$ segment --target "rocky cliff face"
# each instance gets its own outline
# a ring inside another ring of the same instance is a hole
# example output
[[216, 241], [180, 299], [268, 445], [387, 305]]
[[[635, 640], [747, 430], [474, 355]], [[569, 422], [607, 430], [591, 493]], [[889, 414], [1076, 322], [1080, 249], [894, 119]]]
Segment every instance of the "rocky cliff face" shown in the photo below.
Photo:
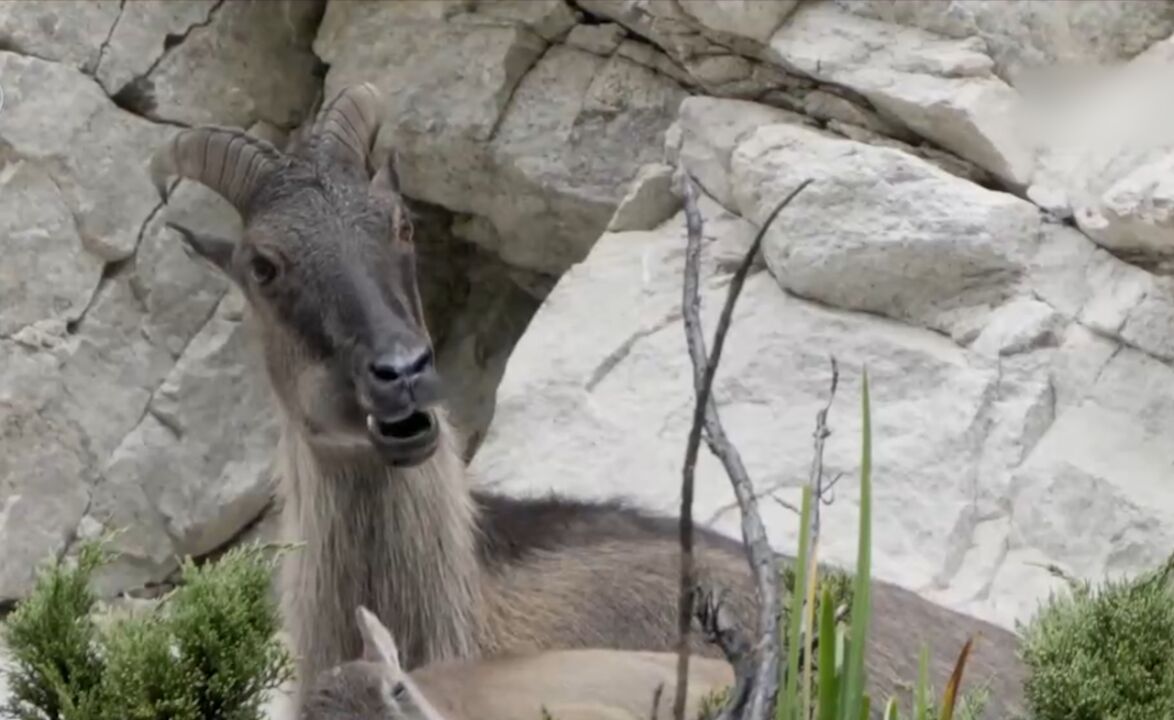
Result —
[[[240, 226], [226, 202], [187, 182], [164, 209], [147, 179], [146, 158], [178, 125], [232, 124], [278, 141], [305, 119], [316, 101], [352, 81], [374, 81], [389, 99], [379, 146], [399, 151], [405, 189], [417, 208], [427, 308], [479, 481], [512, 492], [562, 491], [589, 497], [619, 494], [673, 512], [692, 392], [678, 306], [685, 233], [671, 177], [684, 168], [703, 186], [706, 227], [704, 302], [710, 328], [735, 258], [777, 200], [806, 177], [816, 180], [773, 226], [736, 318], [715, 394], [761, 492], [792, 500], [810, 462], [810, 433], [834, 353], [846, 375], [832, 414], [828, 466], [846, 475], [827, 514], [825, 558], [852, 561], [859, 368], [867, 364], [874, 380], [877, 572], [943, 603], [1008, 625], [1028, 615], [1052, 583], [1041, 564], [1053, 562], [1084, 576], [1136, 571], [1165, 556], [1174, 538], [1169, 427], [1174, 424], [1174, 286], [1166, 274], [1174, 248], [1174, 85], [1174, 2], [1037, 2], [830, 0], [424, 0], [413, 2], [104, 0], [0, 4], [0, 548], [0, 602], [23, 596], [41, 559], [68, 552], [77, 539], [121, 527], [124, 558], [104, 579], [106, 591], [135, 591], [168, 580], [178, 555], [211, 553], [251, 531], [273, 511], [270, 458], [276, 427], [270, 396], [243, 325], [239, 296], [183, 253], [167, 219], [232, 235]], [[718, 464], [702, 457], [697, 515], [735, 535], [738, 515]], [[763, 507], [778, 547], [793, 546], [796, 518], [769, 500]]]

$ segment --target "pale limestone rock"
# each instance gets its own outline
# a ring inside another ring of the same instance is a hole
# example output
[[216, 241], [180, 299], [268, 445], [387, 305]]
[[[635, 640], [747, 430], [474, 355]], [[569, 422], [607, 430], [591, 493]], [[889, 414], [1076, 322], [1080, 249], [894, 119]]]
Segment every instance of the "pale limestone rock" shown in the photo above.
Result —
[[[768, 58], [763, 42], [744, 34], [763, 35], [770, 28], [776, 28], [796, 4], [788, 0], [773, 2], [727, 0], [680, 3], [676, 0], [584, 0], [578, 4], [584, 11], [615, 21], [650, 42], [625, 42], [618, 51], [633, 60], [668, 75], [687, 87], [699, 86], [705, 93], [723, 97], [759, 100], [773, 104], [779, 91], [804, 81], [788, 74], [784, 69], [763, 60]], [[755, 20], [768, 19], [764, 26], [753, 26]]]
[[620, 25], [613, 23], [605, 23], [597, 25], [576, 25], [570, 32], [566, 41], [568, 45], [598, 55], [607, 56], [613, 53], [620, 45], [623, 39], [624, 31]]
[[208, 20], [192, 26], [182, 41], [163, 54], [148, 75], [141, 75], [121, 91], [127, 102], [149, 117], [192, 125], [207, 123], [247, 127], [262, 119], [287, 128], [301, 123], [317, 92], [315, 77], [318, 61], [310, 47], [323, 4], [318, 0], [279, 0], [272, 2], [223, 2], [210, 11]]
[[1026, 563], [1040, 560], [1055, 563], [1076, 576], [1096, 580], [1146, 571], [1166, 560], [1172, 536], [1174, 498], [1166, 478], [1174, 457], [1165, 439], [1174, 411], [1166, 390], [1174, 380], [1170, 367], [1131, 349], [1114, 352], [1083, 390], [1078, 404], [1058, 418], [1014, 477], [1008, 549], [991, 583], [989, 594], [1001, 600], [1000, 614], [1026, 618], [1035, 608], [1035, 601], [1060, 584]]
[[987, 323], [970, 347], [975, 352], [990, 355], [1012, 355], [1058, 344], [1066, 325], [1064, 316], [1049, 304], [1030, 297], [1022, 296], [1013, 299], [996, 309], [988, 319]]
[[974, 164], [957, 156], [937, 149], [927, 144], [914, 145], [886, 136], [867, 128], [833, 119], [827, 122], [826, 128], [846, 138], [871, 145], [893, 148], [928, 162], [951, 174], [973, 183], [989, 186], [994, 180], [990, 173]]
[[341, 3], [329, 5], [315, 48], [332, 67], [327, 79], [327, 96], [354, 79], [367, 79], [363, 68], [391, 66], [411, 69], [373, 78], [385, 95], [387, 127], [380, 133], [378, 153], [394, 145], [401, 158], [401, 178], [408, 196], [489, 221], [467, 223], [464, 236], [499, 254], [509, 265], [555, 274], [581, 258], [607, 223], [640, 165], [661, 160], [659, 148], [684, 92], [671, 81], [618, 56], [606, 59], [561, 44], [548, 49], [544, 40], [523, 25], [491, 25], [421, 16], [410, 6]]
[[216, 0], [136, 0], [123, 4], [103, 50], [98, 60], [94, 74], [107, 92], [113, 94], [140, 76], [148, 72], [173, 43], [183, 38], [197, 26], [209, 22]]
[[991, 72], [993, 63], [978, 39], [950, 40], [918, 30], [851, 15], [825, 3], [804, 3], [770, 41], [770, 52], [782, 63], [819, 80], [842, 85], [866, 97], [881, 112], [948, 149], [986, 169], [1013, 186], [1025, 186], [1032, 180], [1034, 143], [1023, 132], [1019, 94]]
[[0, 271], [0, 336], [12, 335], [21, 328], [43, 320], [75, 321], [83, 313], [101, 277], [103, 261], [83, 248], [71, 211], [57, 186], [45, 171], [24, 160], [16, 160], [0, 169]]
[[729, 180], [731, 156], [736, 147], [760, 126], [786, 122], [801, 122], [802, 117], [787, 111], [748, 101], [719, 99], [706, 97], [691, 97], [682, 102], [677, 125], [680, 131], [680, 142], [678, 147], [670, 149], [670, 159], [688, 169], [708, 194], [728, 209], [736, 207]]
[[624, 40], [615, 53], [619, 56], [625, 58], [666, 76], [685, 86], [694, 85], [694, 79], [688, 70], [657, 48], [646, 43], [633, 40]]
[[1083, 79], [1066, 90], [1042, 97], [1033, 102], [1031, 118], [1037, 134], [1048, 139], [1028, 196], [1061, 217], [1071, 216], [1083, 231], [1101, 245], [1122, 256], [1148, 265], [1168, 261], [1174, 254], [1174, 224], [1171, 220], [1172, 191], [1167, 176], [1174, 163], [1174, 132], [1166, 120], [1174, 110], [1174, 90], [1167, 81], [1174, 69], [1174, 39], [1158, 43], [1129, 63]]
[[1039, 70], [1049, 75], [1054, 69], [1070, 67], [1076, 70], [1099, 64], [1112, 64], [1132, 58], [1155, 42], [1169, 37], [1174, 31], [1174, 4], [1167, 2], [1133, 2], [1117, 0], [1081, 0], [1077, 2], [1053, 2], [1037, 0], [1000, 0], [994, 3], [983, 0], [833, 0], [838, 7], [848, 12], [922, 29], [954, 38], [980, 37], [995, 61], [998, 74], [1016, 86], [1032, 84]]
[[750, 134], [732, 153], [731, 185], [736, 207], [745, 216], [761, 224], [777, 203], [808, 177], [814, 181], [800, 193], [768, 230], [763, 249], [767, 264], [782, 286], [796, 294], [838, 307], [868, 311], [959, 336], [961, 328], [1011, 297], [1037, 245], [1041, 222], [1037, 208], [1013, 196], [980, 188], [901, 152], [823, 136], [804, 128], [782, 124], [762, 127]]
[[744, 37], [761, 43], [767, 41], [799, 4], [799, 0], [774, 0], [766, 3], [761, 0], [683, 0], [680, 4], [681, 9], [707, 28], [718, 32]]
[[471, 13], [466, 15], [454, 15], [454, 19], [478, 21], [484, 18], [491, 21], [504, 21], [522, 24], [546, 40], [552, 42], [562, 39], [577, 23], [576, 14], [565, 0], [480, 0], [470, 4]]
[[626, 186], [641, 165], [659, 160], [665, 131], [675, 116], [685, 93], [672, 82], [622, 58], [600, 59], [572, 50], [552, 49], [520, 84], [491, 149], [501, 178], [481, 212], [490, 218], [501, 236], [512, 241], [500, 254], [507, 263], [544, 272], [556, 272], [584, 257], [622, 198]]
[[[503, 23], [498, 26], [452, 23], [422, 13], [421, 6], [409, 3], [374, 3], [330, 3], [314, 43], [315, 52], [332, 67], [326, 81], [325, 97], [332, 97], [345, 85], [369, 80], [379, 87], [387, 103], [382, 117], [392, 126], [383, 131], [390, 141], [405, 145], [404, 133], [411, 132], [432, 138], [453, 136], [488, 141], [518, 82], [546, 48], [546, 41], [525, 27]], [[405, 157], [403, 178], [410, 195], [432, 201], [412, 188], [413, 163]], [[401, 72], [372, 74], [368, 68], [399, 67]], [[445, 4], [424, 2], [423, 7], [443, 8]], [[411, 147], [403, 147], [404, 156], [410, 155]]]
[[612, 20], [650, 41], [676, 61], [722, 51], [727, 49], [703, 34], [704, 26], [693, 17], [685, 12], [679, 3], [672, 0], [579, 0], [578, 4], [581, 9], [598, 17]]
[[[92, 79], [66, 66], [0, 51], [0, 76], [3, 80], [5, 103], [0, 115], [0, 142], [9, 147], [3, 159], [22, 159], [43, 168], [49, 174], [73, 214], [82, 243], [87, 250], [108, 263], [124, 259], [132, 255], [144, 222], [159, 204], [146, 168], [151, 151], [164, 135], [163, 129], [118, 109]], [[118, 177], [118, 183], [109, 182], [110, 177]]]
[[1035, 295], [1065, 316], [1106, 337], [1114, 339], [1163, 361], [1174, 361], [1174, 278], [1155, 275], [1123, 261], [1097, 246], [1081, 233], [1069, 227], [1048, 224], [1039, 251], [1030, 264], [1030, 286]]
[[115, 542], [126, 555], [102, 572], [103, 586], [112, 589], [163, 580], [175, 567], [176, 559], [188, 554], [200, 556], [218, 548], [255, 518], [269, 501], [271, 493], [270, 461], [276, 441], [277, 423], [269, 388], [247, 336], [248, 328], [238, 319], [240, 299], [224, 299], [214, 316], [192, 340], [180, 360], [152, 396], [142, 420], [113, 453], [94, 494], [89, 514], [109, 529], [130, 526]]
[[0, 48], [72, 66], [77, 69], [91, 72], [97, 66], [103, 44], [109, 36], [120, 15], [120, 0], [56, 0], [52, 2], [0, 2]]
[[1174, 257], [1174, 147], [1169, 152], [1133, 170], [1107, 189], [1102, 197], [1102, 211], [1105, 223], [1101, 229], [1086, 228], [1099, 243], [1111, 250], [1142, 254], [1148, 257]]
[[[859, 455], [859, 367], [867, 364], [872, 379], [876, 457], [874, 556], [878, 576], [913, 587], [927, 586], [970, 541], [956, 530], [973, 511], [975, 471], [985, 441], [982, 418], [998, 383], [997, 362], [963, 350], [940, 335], [876, 318], [819, 307], [782, 293], [766, 272], [749, 277], [714, 391], [729, 434], [737, 443], [760, 490], [775, 489], [791, 501], [810, 463], [810, 436], [815, 410], [823, 404], [830, 374], [828, 353], [837, 355], [844, 375], [831, 418], [834, 429], [827, 455], [829, 473], [853, 475]], [[495, 422], [471, 469], [480, 481], [501, 491], [526, 494], [556, 489], [579, 497], [625, 497], [640, 505], [671, 513], [676, 512], [681, 453], [692, 413], [691, 375], [679, 311], [684, 242], [683, 218], [681, 214], [655, 231], [605, 234], [585, 262], [569, 270], [535, 316], [511, 358], [499, 390]], [[754, 230], [706, 199], [702, 205], [707, 241], [703, 256], [702, 306], [707, 335], [711, 333], [729, 278], [713, 261], [717, 248]], [[738, 520], [728, 482], [715, 459], [703, 452], [699, 464], [695, 514], [701, 521], [737, 537]], [[823, 558], [849, 565], [855, 553], [855, 483], [846, 478], [837, 489], [837, 503], [825, 512]], [[761, 505], [774, 546], [793, 552], [797, 522], [792, 514], [771, 502]], [[981, 512], [996, 512], [997, 490], [981, 495]], [[1022, 391], [1024, 408], [1034, 406], [1042, 383]]]
[[651, 230], [672, 216], [679, 209], [680, 201], [673, 191], [674, 170], [671, 166], [659, 163], [646, 165], [641, 168], [632, 182], [628, 193], [620, 203], [607, 228], [607, 232], [620, 232], [636, 230]]
[[165, 222], [173, 222], [192, 230], [231, 239], [239, 238], [241, 230], [239, 215], [228, 202], [198, 183], [182, 180], [171, 194], [167, 207], [148, 223], [137, 257], [138, 285], [147, 313], [143, 328], [144, 335], [155, 345], [166, 349], [173, 358], [178, 358], [194, 335], [208, 320], [230, 283], [222, 273], [197, 257], [189, 255], [179, 234], [165, 226]]
[[22, 346], [12, 341], [0, 339], [0, 508], [0, 544], [4, 549], [4, 561], [0, 565], [0, 599], [10, 600], [25, 595], [32, 587], [35, 571], [43, 562], [63, 552], [88, 503], [88, 476], [89, 451], [83, 434], [56, 401], [60, 362], [52, 355]]
[[820, 120], [834, 120], [860, 127], [880, 135], [907, 140], [913, 139], [913, 135], [906, 129], [894, 123], [887, 121], [864, 107], [840, 95], [824, 90], [816, 89], [808, 92], [803, 98], [803, 112], [807, 115]]

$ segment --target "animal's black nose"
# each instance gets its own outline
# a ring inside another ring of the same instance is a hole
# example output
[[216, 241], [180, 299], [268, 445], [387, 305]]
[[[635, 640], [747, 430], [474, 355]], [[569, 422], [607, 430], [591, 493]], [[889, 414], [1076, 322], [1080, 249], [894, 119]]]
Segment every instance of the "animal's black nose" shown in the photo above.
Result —
[[433, 364], [433, 354], [430, 347], [418, 347], [409, 349], [383, 353], [376, 356], [369, 365], [369, 371], [373, 379], [379, 383], [388, 383], [403, 379], [411, 379], [421, 375], [431, 368]]

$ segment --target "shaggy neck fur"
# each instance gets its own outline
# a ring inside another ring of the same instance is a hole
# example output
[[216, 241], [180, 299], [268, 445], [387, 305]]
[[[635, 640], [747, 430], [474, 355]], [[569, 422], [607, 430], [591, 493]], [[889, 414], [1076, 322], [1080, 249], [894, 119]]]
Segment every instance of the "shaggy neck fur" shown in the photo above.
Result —
[[405, 669], [441, 659], [474, 656], [476, 619], [481, 606], [475, 531], [475, 509], [450, 429], [444, 424], [440, 447], [430, 461], [413, 468], [392, 468], [372, 456], [344, 460], [324, 458], [316, 454], [293, 423], [286, 422], [279, 446], [284, 489], [283, 523], [287, 540], [306, 544], [288, 555], [283, 570], [283, 596], [287, 622], [301, 662], [301, 679], [312, 678], [322, 669], [357, 656], [362, 646], [353, 620], [355, 608], [362, 603], [374, 611], [396, 637]]

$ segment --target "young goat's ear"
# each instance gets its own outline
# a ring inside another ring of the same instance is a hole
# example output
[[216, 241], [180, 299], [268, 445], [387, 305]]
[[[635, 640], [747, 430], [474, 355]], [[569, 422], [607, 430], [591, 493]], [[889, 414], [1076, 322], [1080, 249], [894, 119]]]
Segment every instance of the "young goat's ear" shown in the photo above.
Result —
[[185, 250], [190, 256], [194, 256], [207, 262], [231, 277], [231, 266], [235, 245], [234, 241], [212, 235], [195, 232], [178, 224], [168, 222], [164, 224], [179, 234], [182, 238]]
[[359, 606], [356, 611], [356, 618], [363, 645], [363, 656], [365, 660], [382, 664], [392, 671], [399, 672], [401, 668], [396, 645], [389, 631], [370, 610], [363, 606]]

